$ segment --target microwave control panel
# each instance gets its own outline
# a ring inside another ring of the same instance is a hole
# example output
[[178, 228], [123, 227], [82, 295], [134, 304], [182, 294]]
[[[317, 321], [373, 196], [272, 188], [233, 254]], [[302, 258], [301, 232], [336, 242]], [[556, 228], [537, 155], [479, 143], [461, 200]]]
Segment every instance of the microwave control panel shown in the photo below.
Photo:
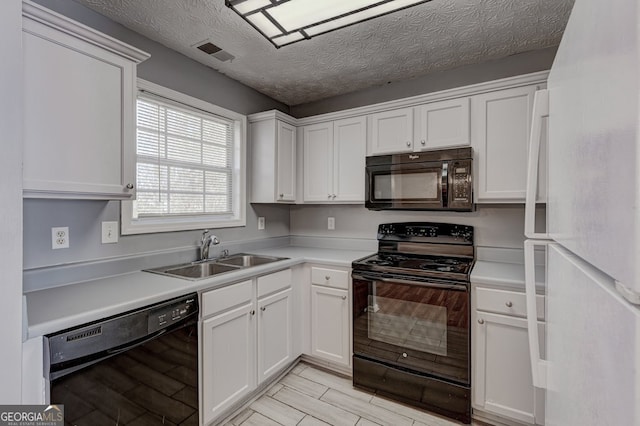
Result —
[[449, 180], [450, 189], [449, 194], [449, 208], [466, 208], [472, 205], [472, 181], [471, 160], [459, 160], [453, 162], [450, 169]]

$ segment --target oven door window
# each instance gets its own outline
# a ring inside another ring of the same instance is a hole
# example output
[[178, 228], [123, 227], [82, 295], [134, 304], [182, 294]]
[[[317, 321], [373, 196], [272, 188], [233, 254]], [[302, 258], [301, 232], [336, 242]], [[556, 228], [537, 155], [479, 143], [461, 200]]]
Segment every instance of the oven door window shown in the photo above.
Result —
[[469, 292], [392, 282], [354, 280], [354, 354], [385, 363], [465, 384], [469, 384]]

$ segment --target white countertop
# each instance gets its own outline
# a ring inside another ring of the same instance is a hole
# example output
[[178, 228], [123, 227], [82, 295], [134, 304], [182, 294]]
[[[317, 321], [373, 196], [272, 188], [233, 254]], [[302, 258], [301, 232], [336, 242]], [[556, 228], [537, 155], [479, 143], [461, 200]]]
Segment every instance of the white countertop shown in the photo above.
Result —
[[31, 292], [26, 294], [28, 326], [28, 339], [62, 330], [190, 293], [211, 289], [255, 276], [272, 272], [306, 262], [326, 264], [345, 267], [350, 267], [352, 261], [371, 254], [371, 251], [344, 250], [290, 246], [257, 250], [250, 253], [289, 258], [285, 260], [223, 274], [206, 279], [193, 281], [140, 271], [102, 278], [85, 282]]
[[[471, 281], [472, 285], [477, 284], [500, 288], [507, 290], [524, 291], [525, 285], [525, 278], [524, 265], [517, 263], [494, 262], [485, 260], [481, 261], [477, 260], [471, 273]], [[543, 293], [545, 286], [544, 281], [545, 277], [544, 266], [536, 265], [536, 289], [538, 293]]]

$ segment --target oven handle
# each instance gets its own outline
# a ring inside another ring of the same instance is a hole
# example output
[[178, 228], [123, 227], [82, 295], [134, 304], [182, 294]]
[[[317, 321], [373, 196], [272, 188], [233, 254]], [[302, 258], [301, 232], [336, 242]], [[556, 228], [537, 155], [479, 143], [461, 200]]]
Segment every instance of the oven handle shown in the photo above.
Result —
[[423, 287], [440, 289], [460, 291], [468, 291], [468, 287], [463, 284], [449, 284], [433, 282], [428, 282], [409, 280], [406, 279], [390, 278], [373, 275], [362, 274], [356, 273], [352, 273], [352, 278], [371, 281], [378, 281], [394, 283], [423, 286]]

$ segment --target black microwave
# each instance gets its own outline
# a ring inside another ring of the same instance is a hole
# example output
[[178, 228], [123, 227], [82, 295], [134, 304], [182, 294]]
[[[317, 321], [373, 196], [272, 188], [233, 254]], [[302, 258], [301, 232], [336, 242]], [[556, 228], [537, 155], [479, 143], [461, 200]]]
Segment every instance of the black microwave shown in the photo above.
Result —
[[472, 171], [472, 148], [460, 148], [402, 154], [371, 156], [366, 158], [365, 205], [370, 210], [434, 210], [457, 211], [472, 211], [474, 207], [473, 200]]

